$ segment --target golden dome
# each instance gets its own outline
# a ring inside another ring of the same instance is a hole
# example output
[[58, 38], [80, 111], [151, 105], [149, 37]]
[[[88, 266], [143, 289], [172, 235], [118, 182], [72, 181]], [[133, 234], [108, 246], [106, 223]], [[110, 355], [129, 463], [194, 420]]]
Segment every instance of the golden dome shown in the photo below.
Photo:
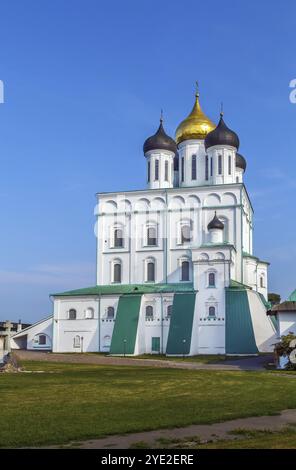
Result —
[[190, 139], [205, 139], [206, 135], [216, 127], [216, 126], [203, 112], [200, 106], [199, 99], [199, 95], [200, 94], [196, 93], [195, 98], [195, 102], [193, 108], [191, 112], [186, 119], [181, 122], [177, 128], [175, 135], [175, 139], [178, 144], [183, 141]]

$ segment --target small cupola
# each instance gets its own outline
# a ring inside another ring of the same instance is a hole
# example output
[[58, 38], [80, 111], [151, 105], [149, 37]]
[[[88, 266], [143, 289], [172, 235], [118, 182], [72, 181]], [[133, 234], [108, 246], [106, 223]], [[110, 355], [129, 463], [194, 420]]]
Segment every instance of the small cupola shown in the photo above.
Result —
[[215, 213], [214, 217], [210, 222], [208, 225], [208, 230], [215, 230], [215, 229], [219, 230], [223, 230], [224, 228], [224, 224], [219, 219], [216, 214], [216, 210]]
[[164, 129], [163, 124], [163, 119], [161, 115], [159, 128], [155, 134], [147, 138], [144, 144], [143, 149], [144, 154], [150, 151], [155, 150], [164, 150], [173, 152], [176, 156], [178, 152], [176, 143], [173, 138], [167, 135]]
[[207, 149], [214, 146], [228, 146], [236, 148], [238, 151], [239, 145], [239, 139], [236, 133], [227, 127], [224, 121], [223, 117], [223, 113], [221, 111], [219, 123], [215, 129], [208, 133], [205, 139], [205, 148]]
[[246, 168], [247, 165], [246, 160], [241, 154], [237, 153], [236, 152], [236, 157], [235, 161], [236, 167], [244, 171], [242, 172], [245, 172]]

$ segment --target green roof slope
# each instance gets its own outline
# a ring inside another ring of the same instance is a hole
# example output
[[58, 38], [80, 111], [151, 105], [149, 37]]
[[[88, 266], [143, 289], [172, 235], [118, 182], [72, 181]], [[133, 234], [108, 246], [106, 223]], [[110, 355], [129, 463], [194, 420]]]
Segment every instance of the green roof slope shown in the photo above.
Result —
[[100, 285], [68, 291], [52, 294], [50, 295], [57, 296], [73, 296], [96, 295], [130, 294], [162, 293], [187, 292], [192, 292], [194, 291], [192, 283], [173, 283], [169, 284], [127, 284], [105, 285]]

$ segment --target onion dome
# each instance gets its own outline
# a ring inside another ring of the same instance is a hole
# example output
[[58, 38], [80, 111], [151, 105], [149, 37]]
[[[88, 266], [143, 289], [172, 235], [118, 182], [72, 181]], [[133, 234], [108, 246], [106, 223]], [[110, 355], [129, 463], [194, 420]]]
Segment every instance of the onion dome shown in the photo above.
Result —
[[215, 210], [215, 214], [214, 217], [210, 223], [208, 225], [208, 230], [217, 229], [223, 230], [224, 229], [224, 225], [218, 218]]
[[205, 147], [206, 149], [215, 145], [236, 147], [234, 148], [239, 149], [239, 139], [236, 133], [227, 127], [223, 119], [223, 113], [220, 113], [220, 119], [218, 124], [216, 128], [210, 132], [208, 134], [205, 139]]
[[148, 151], [155, 150], [165, 150], [173, 152], [176, 155], [178, 152], [176, 143], [173, 138], [167, 135], [163, 127], [163, 120], [162, 115], [160, 119], [160, 124], [158, 129], [156, 133], [152, 136], [147, 138], [144, 144], [143, 149], [145, 155]]
[[182, 121], [177, 128], [175, 135], [175, 139], [178, 144], [185, 140], [194, 139], [205, 139], [206, 135], [215, 128], [215, 124], [204, 114], [201, 108], [199, 101], [199, 94], [200, 93], [196, 92], [195, 97], [195, 102], [192, 110], [185, 120]]
[[245, 158], [240, 154], [238, 153], [236, 153], [236, 162], [235, 164], [237, 168], [241, 168], [244, 172], [246, 170], [246, 166], [247, 166]]

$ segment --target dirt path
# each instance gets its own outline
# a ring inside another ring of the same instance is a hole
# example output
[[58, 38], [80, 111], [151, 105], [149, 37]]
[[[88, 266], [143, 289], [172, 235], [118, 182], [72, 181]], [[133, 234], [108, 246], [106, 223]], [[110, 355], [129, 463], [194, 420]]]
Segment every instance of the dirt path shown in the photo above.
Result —
[[296, 425], [296, 410], [285, 410], [279, 415], [244, 418], [208, 425], [193, 425], [181, 428], [167, 429], [129, 434], [125, 435], [115, 435], [105, 438], [89, 440], [84, 442], [74, 442], [61, 447], [71, 447], [89, 449], [127, 449], [140, 442], [145, 444], [146, 448], [161, 447], [161, 443], [157, 439], [166, 439], [171, 440], [176, 439], [198, 438], [202, 440], [225, 439], [233, 438], [233, 434], [229, 435], [229, 431], [233, 431], [238, 429], [259, 430], [266, 430], [277, 431], [289, 425]]
[[207, 370], [226, 370], [230, 371], [241, 370], [264, 370], [264, 365], [268, 362], [272, 362], [272, 355], [268, 356], [261, 356], [228, 360], [220, 363], [204, 364], [196, 362], [163, 360], [155, 359], [138, 359], [123, 357], [106, 356], [97, 354], [88, 354], [72, 353], [74, 354], [53, 353], [36, 351], [18, 350], [20, 351], [15, 351], [20, 360], [31, 360], [56, 362], [79, 363], [105, 365], [115, 365], [159, 367], [186, 369]]

